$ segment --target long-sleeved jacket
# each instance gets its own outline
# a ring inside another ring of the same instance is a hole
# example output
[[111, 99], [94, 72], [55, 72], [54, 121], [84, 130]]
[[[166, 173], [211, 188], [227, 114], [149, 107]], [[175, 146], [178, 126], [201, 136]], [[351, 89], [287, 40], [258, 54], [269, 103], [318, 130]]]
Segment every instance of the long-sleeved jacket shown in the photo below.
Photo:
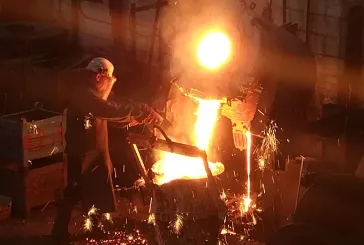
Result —
[[67, 154], [77, 155], [81, 155], [100, 147], [105, 148], [101, 143], [97, 144], [96, 140], [97, 136], [96, 135], [97, 131], [94, 127], [95, 122], [97, 119], [119, 123], [129, 123], [133, 118], [139, 121], [147, 117], [139, 105], [135, 103], [129, 102], [118, 103], [107, 101], [90, 89], [79, 87], [74, 93], [71, 98], [68, 110], [67, 121], [67, 127], [66, 138], [67, 146], [66, 150]]
[[[132, 102], [118, 103], [110, 102], [103, 99], [101, 95], [86, 87], [79, 87], [74, 91], [70, 101], [67, 114], [66, 147], [66, 152], [69, 160], [68, 164], [68, 168], [81, 168], [82, 170], [75, 174], [76, 178], [74, 181], [79, 183], [81, 187], [81, 198], [86, 207], [93, 205], [103, 212], [114, 212], [116, 207], [111, 174], [109, 170], [112, 166], [109, 154], [108, 143], [108, 135], [107, 122], [110, 121], [126, 125], [133, 118], [138, 121], [141, 121], [148, 116], [148, 112], [137, 104]], [[82, 166], [77, 166], [80, 162]]]

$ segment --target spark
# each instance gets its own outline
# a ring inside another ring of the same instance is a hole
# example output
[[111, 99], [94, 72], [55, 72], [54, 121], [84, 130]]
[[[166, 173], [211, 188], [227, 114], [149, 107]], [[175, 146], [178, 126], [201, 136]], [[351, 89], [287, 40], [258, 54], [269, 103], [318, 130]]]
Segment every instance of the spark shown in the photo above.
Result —
[[263, 170], [265, 167], [265, 160], [263, 158], [259, 158], [258, 161], [258, 166], [260, 170]]
[[113, 221], [111, 217], [111, 214], [109, 213], [105, 213], [104, 215], [105, 219], [111, 223], [113, 223]]
[[254, 214], [252, 212], [251, 214], [253, 225], [256, 225], [257, 224], [257, 220]]
[[220, 193], [220, 197], [222, 200], [226, 200], [227, 198], [227, 196], [224, 190]]
[[224, 228], [223, 228], [220, 233], [221, 235], [232, 234], [230, 235], [235, 235], [238, 234], [228, 229]]
[[271, 156], [272, 153], [277, 153], [278, 151], [279, 140], [276, 137], [276, 132], [278, 127], [276, 123], [273, 121], [271, 121], [263, 133], [264, 136], [261, 144], [257, 151], [257, 157], [259, 169], [263, 170], [266, 166], [266, 163], [269, 163]]
[[242, 216], [243, 214], [248, 212], [252, 202], [251, 198], [247, 196], [245, 196], [241, 202], [240, 205], [240, 210]]
[[87, 215], [89, 216], [96, 215], [98, 211], [98, 210], [93, 204], [92, 206], [89, 210]]
[[151, 224], [156, 225], [156, 218], [154, 213], [151, 213], [148, 217], [148, 224]]
[[179, 234], [183, 226], [183, 216], [179, 214], [177, 214], [176, 217], [176, 219], [173, 226], [173, 229], [176, 234]]
[[151, 196], [149, 206], [149, 213], [151, 213], [152, 206], [153, 202], [153, 198]]
[[84, 221], [83, 228], [85, 231], [91, 231], [93, 226], [93, 223], [91, 218], [90, 217], [86, 217]]

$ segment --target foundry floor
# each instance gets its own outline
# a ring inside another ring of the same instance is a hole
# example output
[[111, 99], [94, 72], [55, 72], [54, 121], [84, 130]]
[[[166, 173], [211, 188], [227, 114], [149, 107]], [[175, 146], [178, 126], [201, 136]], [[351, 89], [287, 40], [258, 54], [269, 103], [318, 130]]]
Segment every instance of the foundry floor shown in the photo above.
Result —
[[[0, 245], [53, 245], [49, 235], [51, 231], [57, 209], [55, 205], [51, 204], [46, 207], [33, 210], [31, 216], [27, 220], [12, 218], [0, 224]], [[154, 231], [152, 227], [143, 222], [144, 218], [143, 215], [134, 214], [120, 213], [120, 217], [114, 218], [114, 224], [119, 227], [121, 223], [129, 223], [127, 230], [130, 230], [131, 227], [135, 227], [140, 228], [142, 235], [148, 242], [144, 244], [157, 245], [154, 236]], [[98, 244], [96, 243], [88, 243], [82, 231], [83, 217], [80, 209], [76, 208], [73, 213], [70, 227], [70, 231], [74, 236], [75, 245]], [[126, 200], [118, 202], [125, 206], [124, 211], [128, 210], [128, 205]], [[251, 242], [247, 243], [241, 243], [248, 245], [261, 245], [261, 243], [255, 242]], [[115, 242], [105, 243], [111, 245], [119, 245], [120, 243]], [[132, 244], [142, 244], [140, 243], [129, 243]]]
[[[11, 245], [51, 245], [50, 236], [49, 236], [55, 219], [57, 208], [55, 204], [49, 204], [49, 205], [32, 210], [31, 216], [27, 219], [23, 219], [11, 218], [1, 223], [0, 224], [0, 245]], [[114, 220], [115, 226], [117, 226], [121, 223], [129, 223], [129, 226], [134, 224], [136, 226], [143, 221], [144, 217], [134, 213], [130, 213], [129, 208], [130, 206], [128, 200], [121, 199], [119, 202], [120, 209], [125, 211], [115, 215]], [[69, 227], [72, 235], [74, 235], [74, 240], [79, 244], [86, 244], [86, 240], [83, 234], [82, 227], [84, 219], [80, 207], [76, 207], [72, 215], [72, 219]], [[150, 238], [148, 240], [148, 244], [154, 244], [149, 242]]]
[[[0, 223], [0, 245], [42, 245], [51, 244], [49, 236], [54, 220], [57, 208], [55, 204], [50, 204], [45, 207], [41, 207], [32, 211], [32, 215], [26, 220], [12, 218]], [[281, 172], [277, 175], [273, 176], [264, 176], [271, 182], [274, 177], [276, 183], [270, 189], [267, 182], [267, 194], [279, 189], [282, 196], [281, 202], [282, 204], [280, 218], [286, 220], [292, 212], [297, 194], [297, 189], [299, 170], [299, 165], [294, 164], [285, 171]], [[154, 236], [154, 231], [153, 227], [147, 225], [145, 221], [147, 218], [148, 210], [141, 211], [136, 214], [131, 211], [132, 209], [130, 202], [124, 199], [120, 199], [119, 202], [121, 211], [114, 219], [114, 224], [128, 223], [128, 226], [140, 227], [141, 232], [148, 242], [147, 244], [156, 244]], [[77, 244], [87, 244], [85, 239], [82, 235], [82, 231], [83, 217], [80, 209], [76, 208], [73, 213], [70, 229], [71, 233], [76, 235]], [[258, 243], [242, 243], [229, 243], [232, 244], [260, 244]], [[118, 243], [106, 243], [109, 245]]]

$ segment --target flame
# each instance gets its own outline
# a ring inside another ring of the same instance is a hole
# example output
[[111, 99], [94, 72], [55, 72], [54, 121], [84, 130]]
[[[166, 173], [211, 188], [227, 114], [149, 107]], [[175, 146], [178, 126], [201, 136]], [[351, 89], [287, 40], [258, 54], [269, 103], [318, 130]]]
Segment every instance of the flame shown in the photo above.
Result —
[[[154, 179], [154, 183], [161, 185], [176, 179], [195, 179], [208, 178], [201, 158], [193, 158], [168, 152], [164, 152], [161, 156], [161, 160], [157, 162], [153, 165], [152, 170], [156, 175]], [[209, 145], [210, 140], [218, 114], [218, 111], [220, 107], [220, 100], [207, 100], [197, 99], [199, 106], [197, 112], [196, 111], [197, 119], [195, 125], [193, 138], [197, 147], [202, 150], [206, 150]], [[213, 175], [218, 175], [224, 171], [224, 167], [222, 163], [213, 163], [209, 162], [209, 166]]]
[[197, 56], [199, 61], [201, 65], [209, 69], [215, 69], [220, 66], [229, 58], [231, 51], [231, 44], [229, 38], [224, 33], [218, 32], [211, 32], [204, 37], [200, 42], [197, 49]]

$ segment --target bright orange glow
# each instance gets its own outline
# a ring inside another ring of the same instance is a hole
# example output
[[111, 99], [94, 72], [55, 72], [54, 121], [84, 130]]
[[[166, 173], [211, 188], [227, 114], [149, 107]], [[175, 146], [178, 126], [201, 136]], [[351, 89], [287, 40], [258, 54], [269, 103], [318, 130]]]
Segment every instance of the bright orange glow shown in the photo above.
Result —
[[221, 32], [213, 32], [206, 35], [200, 42], [197, 49], [197, 56], [199, 61], [201, 65], [209, 69], [215, 69], [220, 66], [225, 62], [226, 62], [230, 55], [231, 51], [231, 43], [227, 35]]
[[[163, 152], [161, 160], [160, 160], [153, 165], [152, 170], [156, 175], [154, 183], [161, 185], [176, 179], [195, 179], [208, 178], [201, 158], [194, 158], [167, 152]], [[194, 130], [194, 140], [197, 147], [202, 150], [206, 150], [209, 145], [210, 140], [214, 127], [220, 105], [220, 101], [216, 100], [206, 100], [198, 99], [199, 106], [196, 113], [197, 117]], [[213, 163], [209, 162], [209, 166], [213, 175], [215, 176], [222, 173], [224, 171], [224, 167], [222, 163]]]

